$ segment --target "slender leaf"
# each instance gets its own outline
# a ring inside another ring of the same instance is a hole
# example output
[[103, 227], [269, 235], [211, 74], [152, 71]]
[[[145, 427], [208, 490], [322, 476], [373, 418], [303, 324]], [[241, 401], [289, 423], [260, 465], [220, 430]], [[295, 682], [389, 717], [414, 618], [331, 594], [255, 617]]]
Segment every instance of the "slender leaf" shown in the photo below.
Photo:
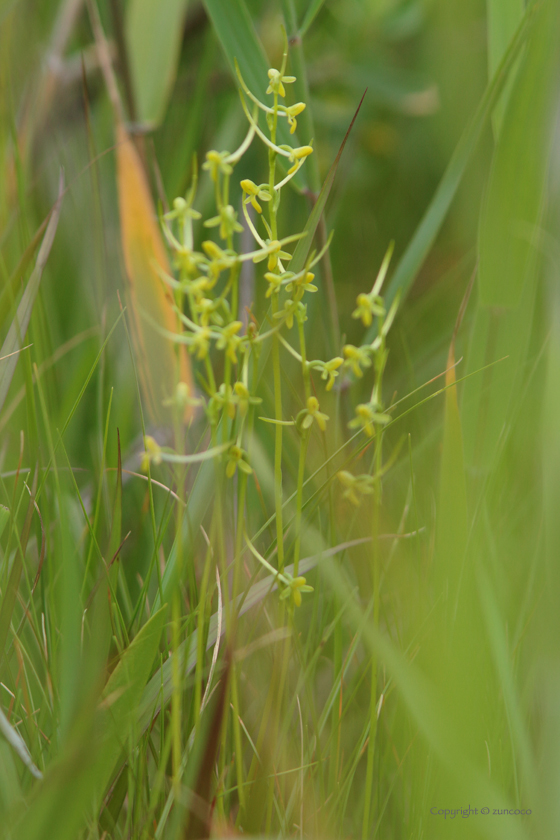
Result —
[[324, 4], [325, 0], [310, 0], [306, 13], [299, 29], [299, 35], [301, 39], [306, 33]]
[[[487, 0], [488, 36], [488, 55], [489, 77], [493, 77], [523, 16], [525, 4], [522, 0]], [[515, 75], [513, 71], [497, 104], [492, 115], [493, 128], [495, 136], [498, 137]]]
[[53, 208], [49, 222], [40, 248], [35, 267], [28, 282], [18, 307], [16, 315], [0, 351], [0, 357], [9, 357], [0, 363], [0, 411], [4, 404], [18, 359], [17, 351], [21, 349], [31, 316], [32, 311], [41, 280], [43, 271], [53, 243], [59, 219], [64, 189], [64, 179], [61, 171], [59, 182], [59, 191], [57, 200]]

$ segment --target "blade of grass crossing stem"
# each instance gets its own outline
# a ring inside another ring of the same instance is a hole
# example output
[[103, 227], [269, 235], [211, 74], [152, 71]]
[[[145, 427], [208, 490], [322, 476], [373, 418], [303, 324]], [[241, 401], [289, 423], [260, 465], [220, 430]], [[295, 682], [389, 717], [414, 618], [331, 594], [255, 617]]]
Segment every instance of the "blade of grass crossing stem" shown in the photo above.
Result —
[[154, 264], [167, 274], [171, 273], [160, 230], [157, 225], [153, 203], [143, 167], [135, 147], [122, 125], [117, 123], [117, 177], [122, 243], [128, 281], [128, 288], [131, 305], [134, 343], [139, 362], [138, 367], [149, 414], [154, 422], [169, 420], [169, 413], [162, 404], [174, 395], [177, 378], [193, 389], [191, 368], [186, 349], [182, 344], [176, 347], [149, 324], [142, 314], [146, 313], [161, 327], [171, 332], [178, 332], [178, 325], [171, 293], [164, 286]]
[[[493, 77], [524, 14], [524, 0], [487, 0], [488, 60], [489, 78]], [[515, 70], [511, 71], [510, 77], [504, 88], [503, 92], [494, 109], [492, 116], [492, 121], [495, 139], [498, 138], [502, 122], [515, 76]]]
[[534, 273], [538, 242], [538, 229], [543, 212], [555, 117], [553, 98], [557, 92], [560, 55], [557, 36], [560, 29], [560, 7], [556, 0], [546, 0], [542, 7], [514, 84], [493, 159], [489, 184], [480, 220], [479, 239], [479, 286], [480, 302], [484, 307], [518, 307], [524, 284]]
[[51, 213], [50, 219], [37, 258], [36, 264], [18, 306], [17, 312], [0, 351], [0, 357], [10, 356], [0, 363], [0, 411], [3, 407], [19, 356], [16, 352], [22, 347], [41, 280], [42, 274], [53, 243], [60, 215], [64, 186], [63, 174], [61, 173], [59, 181], [59, 188], [58, 197]]
[[[472, 154], [475, 150], [487, 121], [493, 111], [507, 81], [510, 72], [531, 30], [535, 15], [535, 7], [532, 3], [528, 8], [494, 76], [489, 84], [473, 117], [465, 129], [457, 145], [435, 193], [412, 239], [408, 245], [388, 285], [385, 297], [388, 305], [392, 303], [397, 293], [401, 291], [401, 302], [406, 297], [422, 265], [436, 238], [453, 200]], [[370, 327], [364, 343], [371, 342], [375, 337], [375, 329]]]
[[158, 0], [131, 0], [126, 9], [125, 31], [138, 120], [153, 126], [159, 124], [163, 117], [176, 74], [183, 32], [183, 26], [188, 6], [188, 0], [169, 0], [163, 3]]
[[[269, 86], [267, 73], [269, 66], [265, 53], [244, 0], [204, 0], [204, 5], [229, 65], [235, 85], [238, 85], [234, 62], [237, 60], [243, 79], [253, 93], [263, 102], [267, 102], [266, 88]], [[280, 120], [278, 126], [278, 144], [301, 145], [295, 134], [291, 136], [286, 120]], [[301, 191], [307, 186], [307, 180], [304, 167], [290, 182]], [[278, 165], [285, 171], [286, 167], [284, 158], [278, 160]], [[305, 137], [304, 140], [307, 144], [312, 138]]]

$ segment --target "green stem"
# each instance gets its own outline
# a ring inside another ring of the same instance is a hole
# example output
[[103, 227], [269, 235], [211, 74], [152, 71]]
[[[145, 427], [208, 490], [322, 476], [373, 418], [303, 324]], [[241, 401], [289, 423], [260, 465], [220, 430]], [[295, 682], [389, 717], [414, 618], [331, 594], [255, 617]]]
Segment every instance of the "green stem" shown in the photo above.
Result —
[[[275, 450], [274, 473], [275, 499], [276, 525], [278, 560], [278, 570], [283, 573], [284, 563], [283, 524], [282, 501], [283, 496], [282, 477], [282, 426], [279, 422], [275, 426]], [[278, 336], [274, 334], [272, 341], [272, 350], [273, 372], [275, 407], [275, 420], [282, 421], [282, 415], [281, 373]], [[277, 296], [273, 296], [272, 301], [273, 316], [278, 310]]]

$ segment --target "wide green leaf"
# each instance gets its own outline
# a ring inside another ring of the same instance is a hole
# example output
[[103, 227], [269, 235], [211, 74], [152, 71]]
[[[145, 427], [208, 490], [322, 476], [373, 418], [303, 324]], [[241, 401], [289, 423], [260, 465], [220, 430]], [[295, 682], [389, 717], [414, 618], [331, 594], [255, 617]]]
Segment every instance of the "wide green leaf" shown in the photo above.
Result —
[[131, 0], [127, 7], [126, 26], [126, 37], [138, 120], [157, 126], [163, 118], [176, 73], [180, 50], [184, 20], [187, 10], [188, 0]]

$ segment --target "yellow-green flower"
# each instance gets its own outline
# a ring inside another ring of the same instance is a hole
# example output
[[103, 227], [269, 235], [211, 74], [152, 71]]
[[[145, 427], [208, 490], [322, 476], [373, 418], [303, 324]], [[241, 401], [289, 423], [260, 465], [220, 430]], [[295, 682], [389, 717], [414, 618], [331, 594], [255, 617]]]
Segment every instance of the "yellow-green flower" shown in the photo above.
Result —
[[236, 444], [233, 444], [229, 449], [227, 453], [228, 459], [226, 469], [226, 477], [232, 478], [237, 468], [248, 475], [252, 475], [252, 469], [245, 459], [247, 453]]
[[141, 468], [143, 472], [147, 472], [149, 468], [150, 464], [159, 465], [162, 461], [162, 452], [161, 448], [157, 442], [153, 437], [146, 435], [144, 439], [145, 450], [141, 462]]
[[361, 496], [374, 494], [374, 481], [373, 477], [367, 474], [356, 476], [349, 472], [344, 470], [337, 473], [337, 477], [343, 486], [346, 488], [343, 497], [348, 499], [351, 503], [358, 507], [361, 502]]
[[363, 375], [362, 369], [371, 366], [371, 360], [370, 349], [366, 346], [360, 347], [356, 347], [353, 345], [345, 345], [343, 348], [343, 353], [345, 357], [345, 362], [347, 366], [351, 368], [354, 374], [360, 379]]
[[248, 389], [244, 383], [239, 381], [234, 384], [233, 389], [235, 396], [236, 394], [237, 400], [238, 410], [241, 417], [245, 417], [248, 411], [250, 405], [259, 405], [262, 401], [260, 398], [251, 396]]
[[181, 380], [176, 386], [173, 398], [164, 401], [163, 405], [170, 406], [174, 406], [182, 412], [187, 406], [199, 407], [205, 404], [203, 399], [191, 396], [189, 385]]
[[326, 390], [330, 391], [333, 387], [336, 377], [339, 375], [338, 370], [340, 368], [344, 361], [342, 357], [336, 357], [327, 362], [322, 362], [320, 367], [322, 380], [327, 380]]
[[329, 416], [319, 410], [319, 402], [315, 396], [310, 396], [307, 401], [307, 407], [300, 412], [299, 413], [296, 419], [296, 423], [301, 430], [308, 430], [314, 421], [316, 422], [322, 432], [326, 431], [326, 423], [329, 419]]
[[300, 300], [303, 296], [304, 292], [316, 292], [319, 288], [313, 284], [313, 281], [315, 276], [312, 272], [304, 271], [299, 274], [294, 276], [294, 280], [288, 283], [285, 290], [290, 294], [294, 293], [296, 300]]
[[365, 327], [370, 327], [374, 316], [384, 317], [386, 313], [382, 299], [376, 296], [369, 295], [361, 293], [356, 299], [357, 307], [352, 314], [352, 318], [360, 318]]
[[372, 403], [360, 404], [356, 407], [356, 416], [348, 425], [350, 429], [361, 428], [370, 437], [375, 436], [375, 425], [384, 425], [390, 421], [390, 416], [376, 411], [376, 406]]
[[225, 205], [220, 210], [219, 215], [211, 218], [204, 222], [204, 226], [209, 228], [219, 226], [219, 234], [222, 239], [226, 240], [233, 235], [234, 232], [242, 232], [244, 227], [237, 222], [237, 213], [231, 205]]
[[268, 298], [273, 294], [277, 294], [279, 292], [286, 275], [285, 274], [279, 274], [271, 272], [267, 272], [264, 276], [267, 281], [269, 285], [265, 296]]
[[221, 350], [226, 349], [226, 355], [235, 365], [237, 362], [237, 358], [236, 351], [243, 339], [237, 335], [242, 326], [242, 321], [234, 321], [221, 328], [221, 335], [217, 342], [216, 347]]
[[285, 111], [290, 129], [290, 133], [293, 134], [297, 127], [297, 122], [296, 117], [301, 113], [302, 113], [306, 106], [304, 102], [299, 102], [291, 106], [286, 107]]
[[274, 319], [283, 320], [289, 330], [293, 328], [294, 316], [296, 313], [298, 305], [297, 302], [291, 299], [287, 299], [284, 303], [284, 308], [280, 311], [274, 314]]
[[282, 75], [280, 71], [274, 68], [270, 68], [268, 71], [269, 85], [266, 91], [267, 94], [275, 93], [284, 98], [285, 96], [285, 91], [284, 84], [290, 84], [296, 81], [296, 77], [290, 76]]
[[206, 161], [201, 167], [209, 172], [213, 181], [217, 181], [219, 172], [225, 175], [231, 175], [233, 171], [232, 166], [225, 161], [228, 159], [230, 153], [226, 151], [220, 153], [214, 150], [212, 150], [206, 153]]
[[207, 356], [209, 349], [211, 334], [209, 327], [202, 327], [202, 328], [191, 334], [188, 344], [189, 353], [196, 353], [196, 358], [199, 360], [203, 360]]
[[263, 186], [259, 186], [249, 179], [245, 179], [240, 182], [240, 184], [247, 197], [244, 196], [244, 203], [250, 203], [260, 215], [262, 212], [262, 208], [257, 199], [264, 201], [271, 201], [271, 196], [267, 189]]
[[312, 592], [314, 588], [306, 584], [306, 577], [300, 576], [294, 578], [284, 571], [283, 576], [286, 580], [287, 584], [280, 595], [280, 599], [283, 600], [290, 598], [293, 603], [296, 607], [300, 606], [302, 601], [301, 594], [303, 592]]
[[313, 147], [310, 145], [306, 145], [291, 150], [289, 160], [293, 162], [293, 166], [288, 170], [288, 175], [296, 171], [299, 165], [300, 160], [301, 160], [313, 153]]

